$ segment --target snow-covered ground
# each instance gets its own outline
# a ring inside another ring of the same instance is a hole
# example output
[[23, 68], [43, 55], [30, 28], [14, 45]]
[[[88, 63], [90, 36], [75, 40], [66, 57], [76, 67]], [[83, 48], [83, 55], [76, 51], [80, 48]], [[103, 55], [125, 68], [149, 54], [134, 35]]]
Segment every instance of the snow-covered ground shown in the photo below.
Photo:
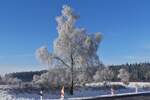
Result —
[[[144, 88], [149, 87], [150, 89], [150, 82], [131, 82], [127, 85], [126, 85], [121, 82], [110, 82], [110, 85], [121, 85], [126, 87], [135, 88], [135, 87]], [[103, 86], [103, 83], [101, 82], [97, 82], [99, 83], [90, 83], [85, 85], [90, 86], [95, 86], [93, 87], [98, 86]]]
[[[72, 98], [77, 97], [79, 98], [84, 97], [88, 97], [109, 95], [109, 96], [111, 95], [110, 88], [104, 89], [98, 87], [102, 86], [102, 83], [90, 83], [92, 84], [88, 84], [86, 85], [91, 87], [88, 87], [75, 89], [74, 94], [73, 96], [70, 95], [65, 92], [65, 98]], [[11, 87], [12, 89], [13, 87], [5, 85], [0, 85], [0, 100], [39, 100], [40, 98], [40, 94], [39, 96], [38, 91], [36, 92], [22, 92], [24, 91], [16, 92], [8, 92], [8, 88], [10, 91]], [[126, 93], [135, 93], [135, 87], [137, 86], [139, 87], [138, 91], [141, 92], [143, 92], [150, 91], [150, 83], [146, 82], [132, 82], [126, 87], [128, 88], [122, 88], [115, 90], [116, 95], [117, 94]], [[60, 91], [56, 91], [54, 92], [44, 93], [43, 96], [44, 100], [57, 99], [61, 98], [60, 97]], [[120, 82], [111, 82], [110, 84], [116, 85], [120, 84], [118, 85], [124, 85]], [[146, 87], [148, 88], [145, 88]]]

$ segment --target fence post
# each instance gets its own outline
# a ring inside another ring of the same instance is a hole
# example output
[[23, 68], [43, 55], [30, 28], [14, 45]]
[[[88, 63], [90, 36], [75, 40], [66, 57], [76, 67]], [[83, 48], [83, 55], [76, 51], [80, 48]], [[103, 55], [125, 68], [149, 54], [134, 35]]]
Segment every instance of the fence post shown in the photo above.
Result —
[[63, 100], [64, 98], [64, 85], [61, 90], [61, 99]]
[[114, 93], [115, 91], [112, 87], [111, 90], [111, 94], [112, 96], [116, 93]]
[[43, 93], [41, 89], [40, 94], [40, 100], [43, 100]]
[[136, 85], [135, 92], [138, 93], [138, 87]]

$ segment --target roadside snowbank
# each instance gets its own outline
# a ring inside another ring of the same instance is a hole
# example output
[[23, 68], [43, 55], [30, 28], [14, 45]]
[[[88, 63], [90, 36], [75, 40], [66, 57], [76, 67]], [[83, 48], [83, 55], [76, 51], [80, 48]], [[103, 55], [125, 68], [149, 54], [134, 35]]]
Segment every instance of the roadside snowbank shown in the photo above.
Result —
[[[129, 85], [126, 85], [121, 82], [111, 82], [108, 84], [113, 85], [121, 85], [126, 87], [133, 88], [137, 87], [142, 88], [149, 87], [150, 89], [150, 82], [129, 82]], [[85, 85], [88, 86], [95, 87], [99, 86], [103, 86], [104, 83], [100, 82], [96, 82], [98, 83], [89, 83]]]

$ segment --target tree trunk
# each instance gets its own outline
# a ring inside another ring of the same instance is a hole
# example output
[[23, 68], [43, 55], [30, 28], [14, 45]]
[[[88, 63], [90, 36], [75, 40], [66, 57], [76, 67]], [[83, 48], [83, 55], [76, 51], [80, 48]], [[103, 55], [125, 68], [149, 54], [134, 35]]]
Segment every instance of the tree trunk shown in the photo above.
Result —
[[71, 83], [70, 94], [73, 95], [73, 90], [74, 88], [73, 83], [73, 79]]
[[73, 95], [74, 86], [73, 77], [73, 63], [74, 65], [72, 54], [71, 55], [71, 83], [70, 94]]

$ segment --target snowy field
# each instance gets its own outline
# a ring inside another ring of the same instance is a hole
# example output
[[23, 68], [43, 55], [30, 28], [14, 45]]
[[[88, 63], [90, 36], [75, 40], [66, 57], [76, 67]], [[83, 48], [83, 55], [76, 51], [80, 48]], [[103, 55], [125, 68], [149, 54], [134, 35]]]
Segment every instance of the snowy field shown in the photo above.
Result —
[[[110, 96], [111, 94], [111, 93], [109, 88], [106, 89], [98, 88], [102, 86], [102, 83], [91, 83], [86, 85], [87, 87], [75, 89], [74, 94], [75, 95], [71, 96], [65, 92], [65, 98], [73, 98], [78, 97], [76, 98], [87, 97], [102, 96], [106, 96], [106, 95]], [[5, 85], [0, 85], [0, 100], [38, 100], [40, 99], [40, 95], [39, 95], [38, 91], [34, 92], [33, 91], [27, 92], [20, 91], [14, 92], [8, 92], [8, 90], [10, 91], [12, 87]], [[122, 88], [115, 90], [115, 94], [118, 94], [119, 95], [123, 93], [135, 93], [135, 87], [137, 86], [139, 87], [138, 92], [143, 92], [150, 91], [150, 83], [146, 82], [131, 82], [126, 88]], [[56, 91], [54, 92], [44, 93], [43, 96], [44, 100], [57, 99], [61, 98], [60, 97], [60, 91]], [[109, 84], [118, 85], [118, 84], [120, 85], [124, 85], [120, 82], [113, 82]]]

